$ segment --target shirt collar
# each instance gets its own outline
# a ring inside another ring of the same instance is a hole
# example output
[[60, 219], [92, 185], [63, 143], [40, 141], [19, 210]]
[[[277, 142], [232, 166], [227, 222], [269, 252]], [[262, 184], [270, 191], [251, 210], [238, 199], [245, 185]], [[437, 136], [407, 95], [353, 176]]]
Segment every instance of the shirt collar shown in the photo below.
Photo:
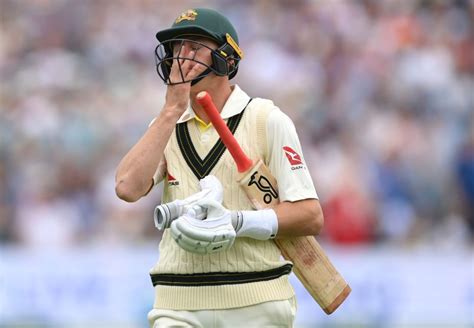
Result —
[[[221, 112], [221, 117], [224, 119], [234, 116], [240, 113], [244, 109], [251, 98], [237, 85], [232, 86], [233, 89]], [[190, 105], [189, 106], [180, 118], [177, 123], [182, 123], [193, 119], [197, 116]]]

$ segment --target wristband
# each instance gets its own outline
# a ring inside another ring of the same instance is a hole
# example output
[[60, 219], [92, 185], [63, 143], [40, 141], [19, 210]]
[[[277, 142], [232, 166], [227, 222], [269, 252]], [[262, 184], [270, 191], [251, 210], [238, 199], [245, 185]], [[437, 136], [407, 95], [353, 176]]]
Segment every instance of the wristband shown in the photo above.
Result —
[[232, 224], [238, 237], [247, 237], [259, 240], [266, 240], [275, 238], [278, 230], [278, 220], [275, 211], [271, 209], [264, 209], [266, 210], [248, 211], [233, 211], [231, 214]]

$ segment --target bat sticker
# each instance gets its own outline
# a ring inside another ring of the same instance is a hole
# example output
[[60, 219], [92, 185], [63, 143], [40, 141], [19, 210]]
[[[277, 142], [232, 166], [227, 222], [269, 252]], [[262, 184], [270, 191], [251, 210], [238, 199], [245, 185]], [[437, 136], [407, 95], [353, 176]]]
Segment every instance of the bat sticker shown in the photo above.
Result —
[[256, 170], [252, 175], [250, 180], [248, 184], [248, 186], [250, 186], [254, 184], [256, 185], [258, 189], [264, 193], [264, 195], [263, 199], [266, 204], [270, 204], [271, 203], [273, 199], [277, 199], [278, 197], [278, 193], [275, 188], [271, 185], [270, 181], [264, 176], [259, 174], [258, 179], [258, 181], [256, 176], [260, 173]]

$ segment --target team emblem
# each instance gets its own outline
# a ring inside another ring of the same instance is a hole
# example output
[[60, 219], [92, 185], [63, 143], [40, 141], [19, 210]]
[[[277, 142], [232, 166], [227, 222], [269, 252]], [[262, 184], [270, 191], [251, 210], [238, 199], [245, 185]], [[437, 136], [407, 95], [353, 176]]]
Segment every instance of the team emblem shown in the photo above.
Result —
[[184, 20], [187, 20], [192, 21], [196, 19], [196, 17], [198, 14], [195, 10], [191, 9], [189, 9], [181, 14], [175, 21], [175, 23], [178, 23]]

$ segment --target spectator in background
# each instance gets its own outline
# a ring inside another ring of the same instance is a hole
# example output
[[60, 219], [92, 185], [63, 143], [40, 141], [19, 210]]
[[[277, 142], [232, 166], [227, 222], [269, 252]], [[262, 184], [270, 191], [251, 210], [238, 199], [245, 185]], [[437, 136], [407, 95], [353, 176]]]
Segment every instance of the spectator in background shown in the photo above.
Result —
[[474, 124], [474, 120], [471, 124], [471, 131], [465, 143], [461, 148], [456, 161], [456, 169], [459, 186], [462, 192], [463, 216], [465, 218], [467, 227], [469, 231], [470, 242], [474, 245]]

